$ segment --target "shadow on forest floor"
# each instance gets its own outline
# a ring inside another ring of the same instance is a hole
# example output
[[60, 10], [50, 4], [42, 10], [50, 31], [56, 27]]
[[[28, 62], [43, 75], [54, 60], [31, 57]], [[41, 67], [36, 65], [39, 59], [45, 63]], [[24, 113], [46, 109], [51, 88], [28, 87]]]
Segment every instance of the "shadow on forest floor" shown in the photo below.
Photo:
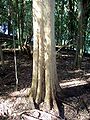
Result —
[[[82, 68], [81, 70], [77, 70], [73, 68], [74, 63], [73, 62], [75, 58], [72, 54], [72, 56], [64, 56], [64, 55], [61, 57], [57, 57], [57, 68], [58, 76], [60, 83], [63, 83], [71, 81], [82, 80], [89, 82], [87, 83], [89, 84], [85, 85], [75, 86], [74, 87], [66, 88], [62, 88], [64, 95], [64, 100], [61, 100], [60, 107], [61, 108], [60, 111], [61, 117], [64, 118], [64, 115], [67, 119], [68, 120], [89, 120], [90, 116], [90, 81], [87, 80], [90, 79], [90, 59], [89, 57], [85, 57], [82, 62]], [[15, 91], [15, 78], [13, 54], [12, 53], [10, 54], [4, 54], [4, 58], [6, 62], [5, 61], [6, 66], [4, 71], [3, 72], [0, 66], [0, 99], [3, 97], [7, 96], [14, 91]], [[17, 54], [17, 62], [18, 74], [19, 86], [18, 84], [19, 90], [21, 90], [30, 87], [32, 78], [32, 59], [29, 59], [27, 55]]]

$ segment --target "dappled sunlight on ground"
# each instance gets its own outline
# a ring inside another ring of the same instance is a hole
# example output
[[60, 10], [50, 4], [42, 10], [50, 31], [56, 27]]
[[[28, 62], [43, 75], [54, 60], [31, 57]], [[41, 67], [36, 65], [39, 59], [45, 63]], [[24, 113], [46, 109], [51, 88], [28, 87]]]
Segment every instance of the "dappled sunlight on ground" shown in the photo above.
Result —
[[[16, 91], [16, 85], [14, 68], [14, 64], [13, 55], [11, 55], [5, 54], [5, 60], [7, 65], [4, 71], [0, 69], [1, 73], [0, 71], [0, 116], [3, 116], [3, 118], [0, 118], [0, 119], [4, 120], [4, 118], [7, 120], [8, 120], [9, 117], [9, 120], [15, 119], [13, 120], [18, 120], [22, 119], [19, 117], [23, 114], [24, 114], [23, 117], [30, 118], [30, 120], [32, 120], [33, 116], [30, 115], [36, 113], [37, 113], [37, 116], [41, 114], [41, 112], [36, 110], [32, 113], [32, 111], [30, 114], [31, 109], [34, 108], [33, 104], [29, 100], [27, 94], [29, 93], [29, 89], [31, 85], [32, 77], [32, 59], [29, 59], [27, 55], [18, 54], [17, 57], [18, 78], [19, 80], [18, 87], [18, 91]], [[73, 66], [74, 57], [72, 57], [72, 55], [65, 55], [58, 57], [57, 58], [57, 69], [60, 86], [62, 87], [64, 95], [65, 95], [65, 99], [66, 100], [62, 101], [63, 107], [64, 105], [63, 113], [66, 118], [66, 120], [89, 120], [90, 116], [90, 85], [90, 70], [88, 67], [90, 64], [88, 59], [88, 62], [86, 57], [84, 60], [84, 62], [82, 62], [82, 68], [84, 68], [85, 69], [78, 70], [74, 69]], [[48, 116], [50, 117], [50, 113]]]

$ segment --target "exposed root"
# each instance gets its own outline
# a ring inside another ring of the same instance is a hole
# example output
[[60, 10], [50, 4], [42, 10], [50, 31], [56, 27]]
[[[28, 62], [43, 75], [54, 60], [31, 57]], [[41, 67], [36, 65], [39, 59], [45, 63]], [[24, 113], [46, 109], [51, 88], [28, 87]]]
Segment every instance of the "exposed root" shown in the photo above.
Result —
[[34, 109], [35, 110], [32, 110], [28, 113], [24, 113], [20, 116], [23, 118], [29, 120], [33, 120], [31, 119], [36, 120], [40, 120], [38, 119], [45, 120], [62, 120], [59, 116], [55, 115], [54, 115], [51, 113], [46, 112]]

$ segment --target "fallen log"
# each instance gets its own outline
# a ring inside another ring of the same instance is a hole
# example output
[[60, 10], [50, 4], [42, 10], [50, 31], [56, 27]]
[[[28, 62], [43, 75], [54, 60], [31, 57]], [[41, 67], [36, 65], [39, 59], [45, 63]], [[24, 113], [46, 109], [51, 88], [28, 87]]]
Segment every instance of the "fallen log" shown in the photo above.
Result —
[[60, 83], [61, 88], [65, 88], [78, 87], [83, 85], [87, 85], [90, 84], [90, 78], [86, 80], [81, 80], [79, 79], [75, 80], [77, 79], [73, 79], [63, 83]]

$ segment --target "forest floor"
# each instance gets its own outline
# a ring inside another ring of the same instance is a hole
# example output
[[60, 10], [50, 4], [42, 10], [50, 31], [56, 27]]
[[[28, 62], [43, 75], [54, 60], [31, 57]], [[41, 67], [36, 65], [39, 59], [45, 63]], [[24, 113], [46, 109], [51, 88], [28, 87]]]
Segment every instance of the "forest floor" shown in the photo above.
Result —
[[[65, 97], [64, 101], [62, 101], [63, 106], [62, 107], [61, 114], [62, 112], [61, 117], [66, 120], [90, 120], [90, 57], [86, 56], [83, 58], [81, 70], [78, 70], [74, 68], [74, 60], [75, 58], [74, 53], [75, 55], [74, 51], [69, 51], [65, 50], [60, 53], [57, 54], [57, 69], [59, 81], [60, 84]], [[29, 102], [27, 97], [20, 96], [16, 97], [12, 95], [14, 94], [16, 89], [15, 82], [14, 61], [13, 53], [4, 53], [5, 67], [4, 71], [3, 69], [2, 71], [1, 66], [0, 64], [0, 120], [37, 120], [38, 116], [39, 113], [38, 110], [33, 111], [33, 109], [30, 114], [30, 107], [32, 108], [28, 102]], [[21, 91], [19, 92], [24, 93], [27, 88], [30, 88], [32, 77], [32, 59], [29, 58], [28, 55], [20, 53], [17, 53], [17, 60], [18, 78], [18, 82], [19, 80], [18, 87], [18, 91]], [[45, 120], [49, 120], [48, 116], [47, 118], [47, 113], [46, 112], [43, 119], [43, 114], [41, 119], [39, 116], [39, 119]], [[32, 117], [32, 114], [34, 114], [34, 117]], [[49, 118], [50, 116], [50, 114], [48, 114]], [[58, 120], [58, 119], [59, 118], [55, 119]]]

